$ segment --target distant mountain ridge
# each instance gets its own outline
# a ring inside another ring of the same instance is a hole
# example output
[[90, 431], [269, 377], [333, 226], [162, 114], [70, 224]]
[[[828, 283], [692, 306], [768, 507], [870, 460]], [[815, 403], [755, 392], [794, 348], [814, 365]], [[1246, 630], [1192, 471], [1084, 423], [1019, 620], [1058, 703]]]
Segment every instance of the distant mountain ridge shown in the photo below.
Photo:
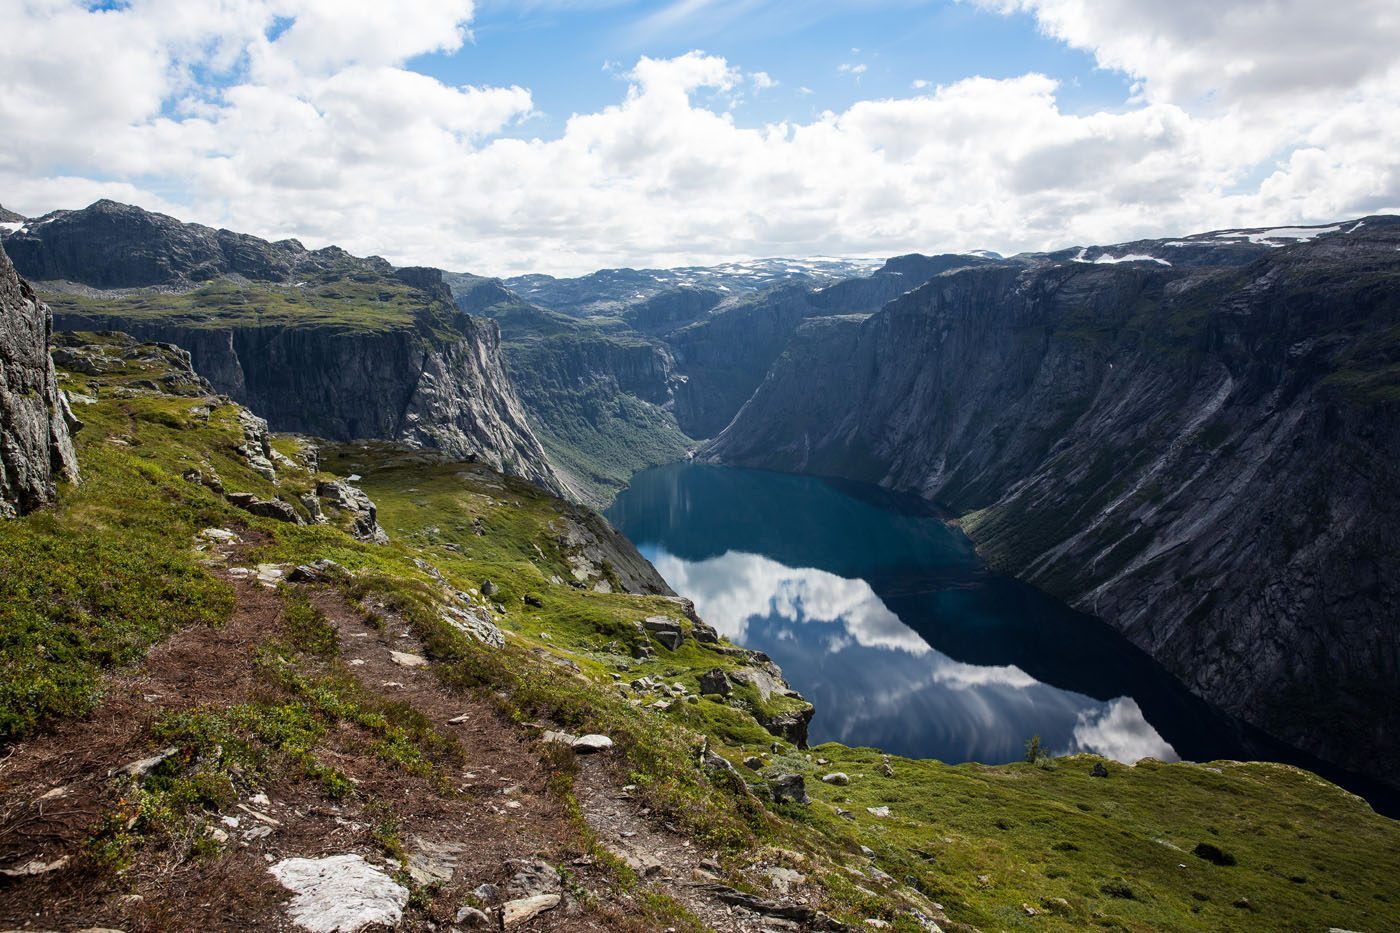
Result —
[[716, 292], [722, 296], [759, 292], [776, 286], [798, 284], [813, 287], [866, 274], [881, 266], [882, 260], [825, 258], [807, 259], [762, 259], [725, 263], [708, 267], [682, 267], [666, 269], [606, 269], [575, 278], [557, 278], [539, 273], [503, 279], [503, 284], [530, 302], [576, 316], [594, 316], [617, 311], [626, 306], [676, 289], [697, 289]]

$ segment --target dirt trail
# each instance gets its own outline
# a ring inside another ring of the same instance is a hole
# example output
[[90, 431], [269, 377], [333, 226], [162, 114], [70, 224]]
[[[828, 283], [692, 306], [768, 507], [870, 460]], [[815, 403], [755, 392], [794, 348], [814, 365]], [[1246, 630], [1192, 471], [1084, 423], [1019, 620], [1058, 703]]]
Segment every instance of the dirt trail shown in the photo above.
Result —
[[[112, 776], [117, 769], [160, 752], [150, 727], [163, 713], [200, 707], [220, 709], [279, 697], [253, 666], [256, 649], [284, 630], [284, 602], [272, 583], [241, 563], [247, 544], [208, 549], [236, 596], [234, 614], [224, 626], [186, 628], [152, 649], [140, 665], [107, 676], [104, 699], [94, 712], [15, 746], [0, 764], [0, 869], [60, 863], [60, 867], [25, 877], [0, 877], [0, 927], [65, 930], [99, 927], [133, 931], [216, 929], [291, 930], [285, 909], [290, 896], [267, 871], [282, 858], [357, 853], [383, 867], [385, 833], [396, 835], [409, 856], [426, 853], [444, 876], [408, 912], [400, 929], [451, 929], [463, 900], [485, 882], [509, 896], [511, 878], [532, 859], [542, 859], [563, 873], [562, 903], [511, 929], [525, 931], [649, 930], [628, 894], [583, 852], [578, 830], [548, 786], [547, 758], [537, 739], [508, 720], [488, 698], [449, 692], [421, 659], [421, 647], [402, 620], [382, 614], [373, 626], [331, 587], [297, 584], [337, 631], [340, 663], [370, 692], [411, 707], [460, 744], [464, 761], [442, 786], [377, 757], [354, 727], [342, 723], [316, 753], [352, 780], [358, 793], [334, 802], [312, 781], [289, 774], [268, 776], [261, 788], [207, 820], [226, 835], [215, 854], [191, 858], [189, 845], [143, 848], [123, 872], [97, 871], [84, 852], [85, 841], [120, 804], [123, 784]], [[659, 822], [629, 790], [612, 754], [579, 756], [575, 790], [584, 818], [606, 846], [629, 862], [648, 889], [671, 896], [714, 930], [748, 933], [813, 928], [729, 902], [710, 855]], [[801, 905], [801, 886], [779, 900]]]
[[[105, 698], [91, 716], [59, 723], [53, 731], [14, 746], [0, 766], [0, 869], [64, 860], [61, 868], [24, 878], [0, 878], [0, 926], [69, 930], [98, 926], [126, 930], [291, 929], [283, 908], [289, 896], [267, 872], [268, 865], [285, 857], [359, 852], [375, 863], [385, 862], [375, 831], [392, 822], [410, 855], [424, 841], [447, 844], [452, 877], [432, 894], [428, 908], [410, 909], [402, 929], [450, 926], [465, 894], [487, 881], [505, 892], [521, 861], [539, 857], [565, 871], [564, 902], [515, 930], [637, 929], [624, 910], [609, 908], [606, 877], [582, 856], [574, 827], [546, 786], [547, 774], [537, 747], [486, 700], [446, 692], [427, 667], [407, 668], [391, 659], [390, 651], [417, 652], [419, 646], [391, 620], [382, 632], [370, 627], [331, 590], [315, 590], [312, 599], [335, 626], [347, 667], [369, 690], [411, 705], [462, 744], [465, 762], [449, 793], [378, 758], [351, 734], [333, 736], [321, 757], [356, 782], [358, 792], [346, 801], [330, 801], [315, 784], [289, 775], [270, 776], [261, 793], [224, 810], [229, 839], [214, 857], [172, 859], [170, 852], [139, 851], [132, 866], [116, 876], [95, 871], [83, 855], [83, 843], [119, 802], [120, 788], [110, 772], [158, 751], [148, 729], [163, 712], [201, 706], [224, 708], [254, 700], [268, 691], [253, 668], [254, 650], [278, 632], [284, 608], [276, 591], [235, 570], [224, 574], [236, 591], [236, 610], [225, 626], [186, 628], [151, 650], [140, 666], [107, 677]], [[597, 907], [586, 910], [570, 892], [597, 891]]]

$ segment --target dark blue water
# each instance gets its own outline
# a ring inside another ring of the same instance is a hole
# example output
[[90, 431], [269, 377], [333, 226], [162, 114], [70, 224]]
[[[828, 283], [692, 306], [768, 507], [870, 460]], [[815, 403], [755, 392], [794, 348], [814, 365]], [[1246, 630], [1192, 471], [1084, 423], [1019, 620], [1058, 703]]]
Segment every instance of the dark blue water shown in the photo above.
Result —
[[[768, 653], [782, 667], [789, 682], [816, 705], [810, 739], [873, 746], [899, 755], [999, 764], [1023, 758], [1026, 739], [1037, 734], [1052, 753], [1092, 752], [1129, 763], [1148, 756], [1164, 760], [1263, 759], [1291, 761], [1327, 774], [1331, 770], [1231, 718], [1194, 696], [1160, 666], [1102, 622], [1078, 613], [1025, 584], [992, 572], [980, 561], [968, 540], [927, 502], [874, 487], [810, 477], [683, 463], [640, 472], [607, 513], [679, 593], [694, 600], [702, 617], [738, 644]], [[1378, 789], [1333, 772], [1327, 775], [1374, 799]]]

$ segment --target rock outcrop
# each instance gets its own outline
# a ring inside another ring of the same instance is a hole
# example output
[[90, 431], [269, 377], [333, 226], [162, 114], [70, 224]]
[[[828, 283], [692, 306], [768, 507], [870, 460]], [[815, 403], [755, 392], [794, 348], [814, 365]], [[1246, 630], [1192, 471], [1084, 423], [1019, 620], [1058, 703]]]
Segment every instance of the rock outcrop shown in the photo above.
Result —
[[32, 281], [65, 280], [101, 289], [159, 286], [169, 288], [234, 275], [253, 280], [283, 282], [295, 276], [306, 278], [335, 269], [388, 274], [392, 269], [382, 258], [358, 259], [335, 246], [311, 251], [294, 239], [271, 242], [249, 235], [190, 223], [104, 198], [81, 210], [57, 211], [29, 221], [5, 237], [4, 245], [16, 266]]
[[54, 212], [5, 236], [4, 243], [30, 278], [48, 280], [55, 291], [55, 325], [62, 330], [120, 330], [143, 340], [173, 343], [189, 351], [196, 369], [220, 391], [265, 417], [274, 429], [337, 439], [384, 438], [478, 460], [554, 491], [564, 489], [524, 414], [502, 363], [500, 333], [496, 323], [458, 312], [438, 269], [395, 269], [379, 258], [358, 259], [335, 247], [310, 252], [293, 240], [274, 242], [205, 227], [104, 200], [82, 210]]
[[954, 509], [988, 561], [1115, 625], [1207, 699], [1286, 740], [1345, 766], [1391, 781], [1400, 763], [1400, 392], [1400, 341], [1400, 219], [1377, 217], [1272, 249], [1265, 234], [1231, 233], [1042, 257], [943, 274], [874, 315], [807, 320], [752, 399], [706, 454], [729, 463], [848, 477], [919, 493]]
[[54, 500], [57, 480], [77, 480], [78, 469], [69, 429], [78, 425], [57, 382], [48, 344], [52, 325], [50, 313], [25, 281], [20, 279], [4, 250], [0, 248], [0, 517], [31, 511]]

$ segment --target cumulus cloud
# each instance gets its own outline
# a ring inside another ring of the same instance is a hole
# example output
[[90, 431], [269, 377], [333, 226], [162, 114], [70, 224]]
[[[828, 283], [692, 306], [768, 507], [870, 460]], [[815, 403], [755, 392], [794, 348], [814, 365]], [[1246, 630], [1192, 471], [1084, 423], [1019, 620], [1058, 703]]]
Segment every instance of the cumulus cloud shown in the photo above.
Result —
[[[931, 652], [927, 643], [890, 611], [864, 580], [844, 578], [815, 568], [792, 568], [760, 555], [734, 551], [703, 561], [687, 561], [660, 550], [652, 562], [672, 587], [695, 601], [698, 612], [724, 635], [743, 642], [750, 620], [776, 617], [790, 622], [823, 623], [837, 628], [830, 636], [829, 651], [836, 652], [851, 644], [894, 650], [921, 657]], [[950, 671], [949, 681], [965, 680], [971, 675]]]
[[[1390, 52], [1400, 41], [1393, 4], [1363, 0], [1345, 16], [1300, 2], [1205, 7], [1195, 0], [1164, 6], [1137, 0], [973, 0], [999, 13], [1035, 16], [1045, 31], [1137, 79], [1135, 97], [1119, 108], [1083, 114], [1060, 109], [1057, 81], [1038, 73], [917, 87], [912, 97], [863, 101], [804, 121], [744, 127], [731, 114], [741, 95], [769, 88], [776, 78], [697, 51], [669, 58], [639, 57], [613, 104], [571, 117], [554, 139], [527, 138], [535, 103], [527, 87], [453, 86], [412, 69], [415, 55], [466, 49], [474, 5], [466, 0], [412, 0], [412, 6], [306, 0], [139, 0], [108, 10], [72, 0], [0, 0], [8, 32], [0, 78], [0, 190], [6, 205], [31, 213], [81, 206], [99, 194], [266, 236], [294, 235], [392, 259], [497, 274], [525, 271], [579, 272], [610, 265], [678, 265], [766, 255], [869, 255], [984, 247], [1002, 251], [1115, 241], [1218, 227], [1326, 221], [1400, 207], [1400, 81]], [[707, 4], [678, 2], [665, 9], [690, 17]]]
[[1119, 697], [1096, 709], [1078, 712], [1071, 743], [1067, 753], [1089, 752], [1130, 764], [1148, 756], [1166, 762], [1178, 761], [1179, 757], [1172, 746], [1146, 720], [1138, 704], [1130, 697]]

